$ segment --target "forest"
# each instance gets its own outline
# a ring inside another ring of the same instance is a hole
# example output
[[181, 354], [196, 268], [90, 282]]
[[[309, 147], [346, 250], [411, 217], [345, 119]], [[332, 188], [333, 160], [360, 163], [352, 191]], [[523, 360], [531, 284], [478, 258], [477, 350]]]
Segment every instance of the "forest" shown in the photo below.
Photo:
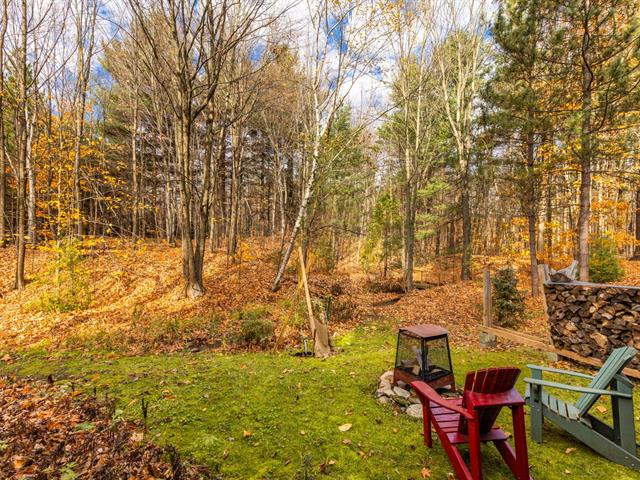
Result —
[[638, 48], [635, 2], [506, 2], [496, 8], [482, 1], [441, 3], [316, 2], [308, 8], [265, 1], [190, 3], [125, 2], [119, 7], [94, 1], [5, 1], [1, 35], [0, 242], [16, 249], [15, 289], [25, 288], [25, 259], [33, 247], [70, 238], [104, 237], [162, 241], [182, 249], [185, 294], [195, 299], [207, 289], [201, 278], [206, 249], [224, 249], [228, 256], [236, 255], [244, 237], [279, 238], [281, 259], [272, 286], [277, 290], [296, 241], [319, 254], [329, 267], [348, 256], [385, 275], [390, 266], [403, 268], [405, 291], [412, 291], [414, 266], [443, 255], [460, 255], [460, 278], [469, 279], [473, 255], [529, 253], [530, 262], [579, 260], [580, 279], [588, 280], [589, 243], [607, 236], [625, 256], [639, 255], [635, 245], [640, 236], [637, 150]]
[[[0, 404], [9, 414], [0, 413], [0, 478], [321, 478], [454, 478], [443, 452], [427, 451], [406, 433], [417, 425], [402, 417], [365, 392], [392, 365], [398, 327], [429, 322], [448, 329], [457, 371], [550, 360], [507, 339], [482, 349], [477, 330], [489, 314], [501, 326], [603, 361], [617, 343], [640, 347], [640, 328], [614, 326], [598, 338], [574, 340], [578, 314], [545, 288], [543, 273], [571, 265], [569, 283], [640, 285], [640, 2], [631, 0], [0, 0]], [[529, 447], [534, 478], [557, 478], [591, 469], [592, 475], [638, 478], [620, 468], [554, 432], [550, 442]], [[79, 419], [68, 427], [81, 433], [63, 456], [57, 440], [30, 423], [29, 409]], [[118, 433], [135, 447], [124, 452], [108, 430], [118, 411]], [[511, 478], [497, 457], [486, 478]], [[632, 293], [622, 299], [635, 320], [640, 311]], [[231, 376], [240, 389], [255, 390], [235, 402]], [[53, 454], [33, 458], [31, 441]], [[326, 393], [340, 406], [318, 405]], [[81, 405], [66, 390], [84, 392]], [[289, 445], [278, 455], [268, 443]], [[96, 455], [98, 444], [117, 455]], [[596, 318], [586, 329], [588, 337], [600, 324]], [[211, 392], [210, 378], [223, 383]], [[547, 474], [541, 458], [551, 459]]]

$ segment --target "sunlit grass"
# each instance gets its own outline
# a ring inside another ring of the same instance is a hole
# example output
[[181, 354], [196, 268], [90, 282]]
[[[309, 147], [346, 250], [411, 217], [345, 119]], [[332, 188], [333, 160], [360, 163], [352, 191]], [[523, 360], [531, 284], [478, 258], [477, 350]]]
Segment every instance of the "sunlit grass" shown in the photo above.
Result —
[[[209, 467], [223, 479], [306, 479], [319, 478], [354, 479], [420, 479], [423, 466], [429, 468], [433, 479], [446, 479], [452, 470], [445, 454], [437, 441], [433, 450], [426, 449], [421, 440], [421, 422], [396, 413], [390, 407], [380, 405], [374, 397], [378, 377], [393, 363], [395, 343], [393, 333], [370, 326], [336, 339], [337, 354], [326, 360], [295, 357], [291, 353], [252, 353], [229, 355], [210, 353], [132, 356], [118, 356], [110, 353], [70, 354], [45, 357], [43, 353], [32, 353], [2, 368], [2, 373], [41, 376], [52, 375], [58, 381], [72, 382], [78, 388], [115, 398], [127, 417], [141, 419], [141, 398], [149, 401], [149, 434], [155, 441], [174, 444], [180, 452]], [[543, 445], [529, 444], [532, 475], [535, 479], [595, 478], [640, 479], [637, 473], [606, 461], [570, 437], [546, 423]], [[523, 366], [529, 363], [543, 363], [542, 354], [532, 351], [490, 352], [454, 348], [452, 354], [459, 385], [466, 370], [503, 365]], [[485, 479], [493, 480], [512, 478], [493, 446], [484, 448]], [[509, 431], [508, 415], [502, 414], [502, 425]], [[352, 423], [351, 429], [343, 433], [337, 426]], [[636, 392], [636, 405], [640, 404], [640, 394]], [[518, 387], [523, 392], [522, 374]]]

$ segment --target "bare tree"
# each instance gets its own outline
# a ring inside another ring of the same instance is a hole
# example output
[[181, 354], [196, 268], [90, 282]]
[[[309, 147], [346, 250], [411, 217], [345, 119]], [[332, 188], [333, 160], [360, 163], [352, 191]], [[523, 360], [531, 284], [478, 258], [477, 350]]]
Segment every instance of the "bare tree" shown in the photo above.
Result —
[[85, 123], [87, 91], [94, 51], [96, 22], [98, 6], [98, 0], [74, 0], [73, 7], [73, 15], [76, 28], [76, 79], [74, 95], [74, 125], [75, 129], [73, 158], [74, 157], [73, 169], [75, 212], [77, 219], [76, 235], [82, 236], [84, 232], [84, 223], [82, 205], [81, 170], [81, 146]]
[[145, 63], [159, 85], [166, 93], [172, 115], [173, 129], [173, 147], [178, 168], [180, 192], [180, 223], [182, 238], [182, 258], [186, 297], [195, 298], [204, 295], [203, 267], [211, 198], [210, 192], [212, 183], [211, 158], [200, 159], [201, 174], [196, 175], [194, 171], [197, 156], [193, 155], [192, 146], [195, 124], [213, 99], [220, 84], [221, 73], [226, 59], [238, 43], [253, 35], [272, 20], [267, 14], [269, 6], [265, 0], [252, 0], [242, 3], [235, 0], [200, 1], [190, 0], [166, 0], [159, 2], [139, 0], [128, 0], [129, 5], [134, 17], [142, 32], [142, 54], [141, 61]]
[[473, 116], [481, 81], [482, 68], [485, 61], [484, 36], [485, 24], [484, 20], [485, 0], [472, 0], [468, 2], [458, 2], [454, 0], [448, 0], [442, 4], [442, 9], [438, 21], [446, 26], [443, 35], [438, 28], [437, 32], [441, 46], [435, 56], [440, 73], [441, 92], [443, 96], [446, 115], [455, 143], [460, 184], [460, 201], [462, 215], [463, 237], [461, 271], [461, 279], [466, 280], [471, 279], [472, 234], [471, 189], [470, 185], [473, 130]]
[[437, 115], [427, 111], [427, 102], [433, 106], [434, 89], [434, 71], [431, 58], [434, 23], [434, 13], [430, 1], [417, 0], [412, 2], [400, 3], [395, 6], [389, 19], [389, 39], [394, 48], [394, 54], [397, 71], [394, 86], [394, 93], [397, 98], [397, 108], [401, 116], [401, 131], [394, 132], [399, 148], [402, 152], [404, 203], [404, 223], [403, 234], [404, 256], [403, 260], [405, 290], [409, 293], [413, 288], [414, 252], [418, 191], [431, 159], [425, 158], [430, 154], [429, 145], [433, 140], [433, 128]]
[[4, 101], [5, 93], [4, 88], [5, 80], [5, 61], [4, 57], [5, 41], [8, 27], [9, 17], [9, 0], [3, 0], [2, 9], [2, 26], [0, 30], [0, 249], [6, 245], [6, 229], [5, 224], [6, 210], [5, 212], [6, 182], [5, 174], [6, 168], [6, 159], [5, 154], [6, 150], [4, 122]]
[[[65, 10], [64, 5], [57, 9], [54, 0], [29, 3], [22, 0], [10, 14], [9, 23], [14, 29], [8, 37], [15, 40], [9, 47], [12, 55], [8, 58], [16, 81], [16, 94], [14, 110], [14, 122], [16, 150], [15, 159], [8, 158], [16, 180], [16, 266], [14, 282], [14, 288], [22, 290], [25, 286], [25, 264], [27, 236], [28, 201], [27, 194], [27, 180], [34, 175], [31, 156], [32, 140], [37, 119], [38, 86], [41, 81], [44, 67], [52, 58], [56, 43], [64, 29]], [[31, 185], [31, 202], [35, 205], [35, 188]]]

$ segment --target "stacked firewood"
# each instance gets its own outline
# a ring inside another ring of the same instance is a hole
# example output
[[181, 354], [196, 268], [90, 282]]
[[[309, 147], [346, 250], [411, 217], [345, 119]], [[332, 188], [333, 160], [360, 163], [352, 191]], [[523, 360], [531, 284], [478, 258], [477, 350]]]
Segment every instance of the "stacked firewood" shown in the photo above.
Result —
[[[613, 348], [626, 345], [640, 347], [640, 288], [582, 283], [546, 283], [545, 289], [552, 340], [555, 347], [575, 352], [583, 356], [604, 359]], [[640, 368], [640, 359], [635, 359], [629, 366], [633, 368]]]

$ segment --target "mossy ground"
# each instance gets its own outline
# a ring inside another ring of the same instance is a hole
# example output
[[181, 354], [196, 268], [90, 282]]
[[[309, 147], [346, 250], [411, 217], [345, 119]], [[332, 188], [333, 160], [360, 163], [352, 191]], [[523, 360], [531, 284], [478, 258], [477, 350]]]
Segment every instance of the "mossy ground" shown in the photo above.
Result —
[[[79, 388], [116, 398], [126, 417], [141, 418], [141, 398], [150, 402], [148, 413], [149, 436], [158, 442], [172, 443], [182, 453], [208, 466], [222, 479], [421, 479], [421, 469], [428, 468], [433, 479], [447, 479], [452, 469], [437, 439], [433, 450], [426, 449], [421, 438], [421, 422], [395, 413], [390, 407], [381, 405], [373, 398], [379, 375], [392, 365], [395, 345], [393, 333], [384, 327], [362, 327], [336, 340], [337, 354], [326, 360], [295, 357], [290, 353], [253, 353], [226, 355], [211, 353], [135, 356], [119, 356], [107, 353], [46, 355], [33, 352], [1, 367], [0, 373], [39, 376], [51, 375], [59, 382], [70, 382]], [[546, 423], [544, 444], [529, 443], [532, 475], [536, 480], [566, 478], [594, 478], [639, 479], [640, 474], [606, 461], [575, 440]], [[459, 384], [467, 370], [500, 365], [517, 365], [525, 370], [526, 363], [545, 363], [542, 354], [528, 350], [493, 352], [454, 348], [452, 355]], [[483, 452], [485, 479], [492, 480], [512, 478], [493, 446], [487, 446]], [[504, 412], [500, 420], [507, 430], [509, 417]], [[352, 423], [351, 429], [343, 433], [337, 426]], [[640, 393], [636, 393], [636, 409], [640, 404]], [[517, 387], [523, 391], [522, 375]]]

